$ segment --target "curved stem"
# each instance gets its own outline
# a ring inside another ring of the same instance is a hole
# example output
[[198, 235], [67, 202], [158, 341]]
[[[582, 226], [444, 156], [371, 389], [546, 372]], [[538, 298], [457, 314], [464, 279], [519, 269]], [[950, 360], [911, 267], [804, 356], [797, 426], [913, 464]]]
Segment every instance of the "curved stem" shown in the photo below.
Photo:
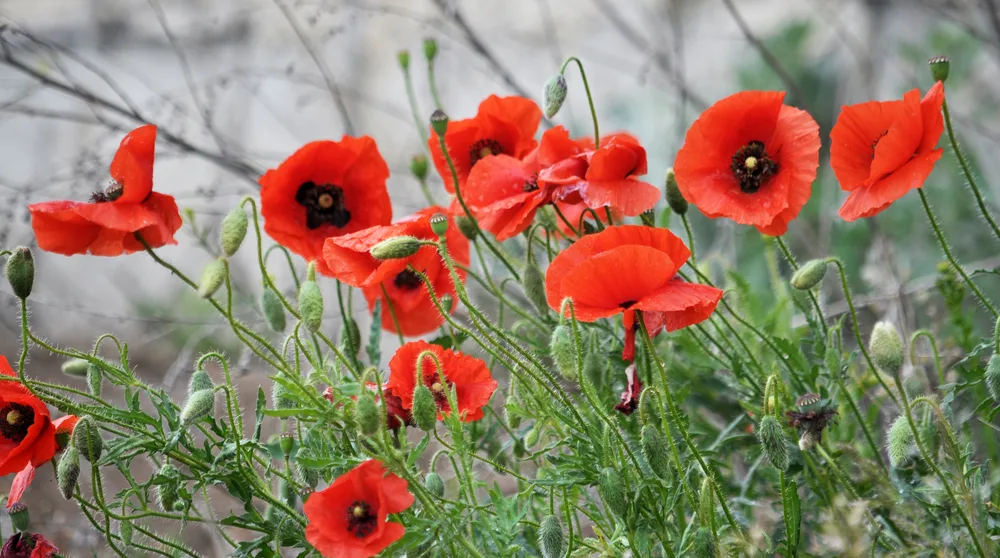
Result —
[[694, 241], [693, 232], [685, 212], [684, 214], [681, 214], [681, 218], [686, 234], [688, 242], [688, 247], [691, 255], [690, 260], [692, 267], [697, 264], [697, 260], [696, 255]]
[[946, 129], [952, 146], [967, 181], [975, 197], [981, 213], [993, 231], [995, 236], [1000, 240], [1000, 228], [991, 213], [987, 207], [979, 187], [968, 163], [956, 139], [946, 97], [942, 102], [942, 107]]
[[[828, 328], [819, 302], [813, 290], [806, 291], [817, 315], [817, 319], [825, 338], [828, 334]], [[780, 249], [793, 270], [797, 270], [799, 267], [795, 258], [781, 236], [775, 238]]]
[[[939, 386], [945, 384], [944, 371], [942, 365], [938, 347], [935, 339], [933, 335], [929, 330], [922, 329], [912, 333], [910, 341], [910, 357], [911, 363], [916, 361], [915, 356], [916, 340], [922, 336], [927, 339], [932, 349]], [[994, 343], [996, 347], [1000, 347], [1000, 338], [997, 338], [995, 333]], [[1000, 325], [1000, 319], [997, 324]], [[999, 348], [996, 352], [1000, 352]]]
[[569, 57], [563, 64], [560, 70], [560, 75], [564, 74], [567, 67], [571, 62], [575, 62], [580, 72], [586, 94], [593, 123], [595, 140], [595, 149], [600, 148], [600, 135], [597, 115], [590, 88], [582, 62], [576, 57]]

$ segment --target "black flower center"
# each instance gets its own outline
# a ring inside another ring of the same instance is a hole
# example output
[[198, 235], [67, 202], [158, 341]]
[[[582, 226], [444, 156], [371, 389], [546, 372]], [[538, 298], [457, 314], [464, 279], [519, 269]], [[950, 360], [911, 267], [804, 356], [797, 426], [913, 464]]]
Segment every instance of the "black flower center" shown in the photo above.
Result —
[[474, 165], [480, 160], [491, 155], [497, 155], [505, 153], [503, 146], [499, 141], [491, 138], [484, 138], [475, 142], [470, 149], [470, 166]]
[[525, 181], [523, 185], [523, 191], [527, 193], [539, 190], [538, 181], [538, 174], [533, 174], [530, 178]]
[[377, 526], [377, 514], [375, 514], [368, 503], [364, 501], [358, 500], [349, 505], [346, 510], [347, 522], [347, 530], [358, 538], [365, 538], [374, 532]]
[[16, 403], [10, 403], [0, 408], [0, 436], [15, 443], [19, 443], [24, 440], [27, 435], [29, 429], [34, 421], [34, 411], [32, 407]]
[[637, 303], [639, 301], [635, 300], [628, 300], [619, 304], [619, 306], [623, 309], [627, 310]]
[[411, 291], [420, 287], [422, 283], [419, 275], [409, 268], [397, 274], [393, 281], [396, 288], [403, 290]]
[[819, 436], [828, 424], [835, 421], [837, 411], [831, 407], [824, 407], [816, 410], [806, 411], [787, 411], [786, 414], [789, 419], [789, 425], [797, 429], [801, 432]]
[[315, 229], [325, 224], [333, 225], [338, 228], [342, 228], [350, 222], [351, 214], [346, 208], [343, 189], [333, 184], [324, 184], [318, 185], [311, 180], [300, 185], [295, 196], [295, 200], [306, 209], [306, 224], [309, 229]]
[[102, 191], [94, 192], [91, 196], [90, 203], [96, 203], [113, 202], [122, 196], [123, 192], [123, 185], [113, 180], [111, 180], [109, 185]]
[[755, 140], [737, 150], [731, 160], [731, 171], [739, 183], [741, 191], [745, 193], [755, 193], [772, 177], [778, 172], [778, 164], [771, 157], [766, 150], [763, 142]]

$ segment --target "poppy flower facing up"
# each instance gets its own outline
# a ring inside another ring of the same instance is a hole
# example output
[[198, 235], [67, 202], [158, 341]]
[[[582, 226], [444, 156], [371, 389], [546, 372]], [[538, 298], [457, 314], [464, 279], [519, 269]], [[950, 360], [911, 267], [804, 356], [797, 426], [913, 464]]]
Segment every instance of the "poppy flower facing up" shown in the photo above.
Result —
[[77, 417], [71, 415], [52, 421], [47, 405], [16, 380], [16, 374], [4, 356], [0, 356], [0, 374], [15, 380], [0, 380], [0, 477], [16, 473], [7, 503], [8, 508], [19, 501], [24, 492], [34, 479], [35, 471], [53, 458], [58, 450], [57, 435], [71, 433], [77, 421]]
[[662, 320], [664, 329], [671, 331], [699, 323], [711, 315], [723, 294], [721, 290], [708, 286], [683, 281], [675, 275], [690, 256], [690, 250], [669, 230], [635, 225], [612, 226], [599, 233], [584, 236], [553, 259], [546, 273], [546, 294], [550, 307], [558, 312], [564, 299], [572, 298], [576, 318], [586, 323], [622, 313], [626, 331], [624, 359], [631, 360], [634, 354], [635, 311], [640, 310], [646, 315], [658, 315], [655, 319]]
[[0, 558], [52, 558], [59, 549], [55, 546], [42, 535], [23, 532], [19, 532], [14, 534], [5, 542], [0, 550]]
[[[459, 185], [463, 187], [470, 172], [479, 161], [492, 155], [506, 155], [518, 160], [524, 159], [538, 144], [534, 138], [542, 117], [541, 111], [534, 101], [520, 97], [499, 97], [492, 94], [480, 104], [475, 118], [450, 122], [445, 136], [445, 143], [457, 173]], [[432, 129], [428, 143], [434, 164], [440, 175], [448, 192], [454, 194], [454, 183], [448, 163], [442, 152], [439, 139]]]
[[882, 211], [910, 190], [922, 187], [944, 150], [935, 148], [944, 129], [942, 106], [944, 99], [943, 82], [936, 82], [921, 101], [919, 90], [914, 89], [906, 93], [901, 100], [880, 102], [874, 101], [843, 107], [840, 115], [831, 132], [831, 164], [842, 189], [850, 193], [838, 214], [847, 221], [872, 216]]
[[741, 224], [753, 226], [765, 235], [778, 236], [787, 232], [788, 223], [796, 217], [809, 198], [819, 163], [820, 138], [818, 125], [807, 112], [783, 104], [785, 92], [747, 91], [734, 94], [717, 102], [703, 113], [688, 130], [683, 147], [678, 153], [674, 167], [678, 187], [686, 200], [695, 205], [709, 218], [727, 217]]
[[89, 203], [70, 201], [53, 201], [28, 205], [38, 246], [43, 250], [64, 255], [89, 254], [100, 256], [116, 256], [144, 250], [143, 246], [136, 237], [136, 232], [153, 248], [176, 243], [174, 235], [183, 223], [173, 196], [153, 192], [153, 166], [157, 128], [152, 125], [144, 125], [128, 133], [122, 141], [110, 165], [111, 185], [105, 190], [93, 194]]
[[480, 420], [484, 415], [483, 408], [489, 401], [498, 385], [483, 360], [422, 341], [408, 343], [399, 348], [389, 363], [391, 374], [387, 385], [401, 399], [403, 408], [412, 410], [413, 394], [416, 384], [417, 359], [420, 354], [426, 351], [433, 353], [441, 364], [445, 383], [442, 384], [433, 358], [425, 355], [422, 365], [422, 381], [434, 395], [438, 408], [438, 419], [451, 412], [447, 395], [453, 386], [456, 391], [458, 410], [464, 423]]
[[327, 238], [356, 232], [373, 226], [390, 224], [393, 212], [386, 187], [389, 171], [372, 138], [365, 136], [358, 138], [345, 136], [339, 141], [317, 141], [306, 144], [277, 167], [266, 172], [261, 178], [261, 213], [265, 221], [264, 229], [274, 240], [309, 261], [316, 261], [318, 270], [328, 274], [322, 251]]
[[306, 539], [323, 556], [329, 558], [367, 558], [375, 556], [404, 535], [405, 529], [402, 524], [388, 522], [386, 516], [404, 511], [414, 504], [414, 497], [408, 490], [408, 483], [403, 479], [387, 471], [382, 463], [369, 459], [338, 478], [328, 487], [309, 496], [304, 505], [304, 512], [307, 518]]

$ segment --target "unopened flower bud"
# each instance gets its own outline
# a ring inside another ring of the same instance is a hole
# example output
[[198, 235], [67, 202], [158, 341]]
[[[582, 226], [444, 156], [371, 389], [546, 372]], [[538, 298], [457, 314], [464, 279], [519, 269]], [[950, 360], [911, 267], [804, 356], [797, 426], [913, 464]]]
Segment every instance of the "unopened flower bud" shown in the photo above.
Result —
[[198, 391], [214, 388], [214, 383], [208, 373], [204, 369], [200, 368], [195, 370], [189, 381], [188, 388], [188, 394], [192, 394]]
[[695, 533], [694, 540], [692, 546], [692, 558], [716, 558], [718, 555], [715, 545], [715, 540], [710, 529], [706, 527], [699, 527]]
[[577, 378], [576, 357], [572, 333], [569, 326], [563, 325], [558, 325], [553, 331], [549, 344], [550, 355], [555, 363], [557, 369], [562, 376], [569, 380], [574, 380]]
[[542, 558], [561, 558], [564, 550], [564, 534], [558, 519], [555, 515], [548, 515], [541, 522], [538, 532], [538, 541], [541, 552]]
[[704, 527], [711, 528], [713, 523], [715, 504], [712, 481], [708, 476], [704, 477], [700, 488], [698, 506], [698, 519], [700, 524]]
[[353, 317], [349, 316], [343, 321], [343, 328], [341, 332], [342, 339], [347, 349], [352, 356], [357, 356], [361, 348], [361, 336], [359, 327], [356, 321]]
[[182, 410], [180, 418], [182, 427], [187, 428], [203, 418], [209, 416], [213, 413], [215, 405], [215, 391], [210, 389], [197, 391], [190, 395]]
[[245, 238], [248, 228], [248, 218], [241, 204], [229, 212], [222, 222], [220, 229], [220, 242], [223, 252], [227, 257], [231, 257], [237, 252]]
[[444, 494], [445, 489], [443, 481], [437, 473], [432, 471], [426, 474], [424, 481], [424, 486], [434, 497], [441, 498]]
[[118, 533], [123, 543], [127, 546], [131, 546], [133, 539], [133, 528], [131, 522], [128, 520], [123, 520], [119, 522], [119, 528]]
[[950, 63], [949, 57], [941, 56], [937, 56], [930, 59], [928, 62], [933, 79], [936, 81], [945, 82], [949, 75]]
[[791, 286], [798, 290], [809, 290], [817, 286], [823, 279], [827, 270], [828, 262], [823, 259], [814, 259], [807, 262], [795, 271], [790, 281]]
[[599, 476], [598, 491], [608, 510], [620, 518], [625, 518], [627, 514], [628, 508], [624, 485], [620, 475], [617, 470], [611, 467], [605, 467]]
[[72, 438], [72, 445], [76, 447], [84, 458], [89, 462], [95, 463], [99, 460], [103, 450], [103, 440], [98, 426], [92, 418], [88, 417], [82, 417], [77, 423], [73, 429]]
[[685, 215], [688, 210], [689, 204], [681, 192], [677, 183], [674, 171], [671, 168], [667, 170], [665, 179], [666, 191], [666, 199], [669, 206], [674, 213], [678, 215]]
[[423, 50], [425, 57], [428, 61], [433, 61], [436, 56], [438, 47], [436, 42], [433, 38], [428, 38], [423, 40]]
[[537, 422], [527, 433], [524, 438], [524, 444], [525, 448], [533, 448], [538, 442], [540, 435], [541, 430], [540, 426]]
[[74, 445], [70, 445], [65, 450], [59, 460], [56, 470], [57, 483], [61, 494], [68, 500], [72, 499], [74, 493], [78, 484], [80, 470], [79, 453], [77, 449]]
[[284, 332], [286, 325], [286, 318], [285, 309], [278, 295], [272, 289], [265, 287], [262, 294], [261, 301], [261, 309], [269, 328], [276, 332], [280, 333]]
[[437, 109], [431, 114], [430, 120], [432, 128], [439, 137], [444, 137], [445, 134], [448, 128], [449, 118], [441, 109]]
[[786, 438], [781, 425], [777, 419], [772, 415], [769, 414], [762, 417], [758, 425], [757, 432], [758, 440], [761, 445], [764, 454], [772, 465], [779, 470], [783, 471], [787, 469], [789, 465], [789, 458]]
[[86, 377], [90, 364], [88, 360], [75, 358], [63, 362], [61, 366], [61, 371], [69, 376], [82, 377]]
[[653, 472], [662, 479], [668, 480], [671, 474], [669, 462], [669, 448], [667, 442], [657, 429], [652, 424], [645, 424], [641, 431], [640, 445], [643, 455]]
[[562, 74], [558, 74], [547, 82], [544, 88], [543, 97], [543, 102], [544, 112], [547, 118], [551, 118], [557, 114], [566, 99], [568, 89], [566, 80]]
[[100, 367], [94, 364], [89, 364], [87, 370], [86, 377], [89, 393], [95, 397], [101, 397], [103, 389], [103, 373]]
[[7, 508], [7, 509], [12, 525], [16, 531], [22, 532], [28, 529], [30, 522], [30, 518], [28, 508], [25, 504], [18, 502]]
[[655, 213], [653, 209], [650, 209], [643, 212], [639, 215], [642, 224], [648, 227], [656, 227], [655, 218]]
[[291, 434], [287, 433], [283, 433], [279, 439], [279, 446], [282, 452], [286, 459], [290, 457], [295, 444], [295, 438]]
[[33, 256], [31, 250], [26, 247], [16, 247], [8, 258], [5, 271], [7, 279], [15, 296], [23, 300], [29, 297], [32, 290], [35, 270]]
[[164, 478], [159, 482], [163, 483], [154, 485], [155, 493], [155, 497], [161, 509], [166, 512], [172, 512], [179, 499], [179, 471], [172, 465], [168, 463], [162, 466], [158, 472], [158, 476]]
[[216, 259], [206, 265], [202, 273], [199, 284], [198, 293], [201, 298], [208, 299], [218, 291], [225, 281], [228, 270], [225, 261], [221, 259]]
[[874, 326], [871, 336], [869, 348], [873, 362], [880, 369], [889, 374], [896, 375], [901, 371], [904, 361], [904, 351], [902, 339], [894, 325], [890, 322], [880, 321]]
[[284, 410], [291, 409], [296, 407], [296, 401], [290, 396], [286, 387], [280, 382], [274, 381], [272, 385], [272, 404], [276, 410]]
[[401, 236], [390, 238], [380, 242], [370, 249], [370, 253], [373, 258], [380, 260], [385, 260], [406, 258], [415, 254], [421, 247], [421, 241], [415, 237], [411, 236]]
[[428, 172], [428, 158], [421, 154], [413, 156], [410, 163], [410, 169], [412, 173], [418, 180], [422, 182], [426, 179]]
[[435, 213], [430, 219], [430, 224], [432, 232], [440, 237], [444, 236], [447, 232], [450, 220], [447, 214], [441, 213]]
[[989, 360], [984, 377], [984, 380], [987, 388], [994, 401], [1000, 402], [1000, 355], [993, 355]]
[[378, 409], [374, 398], [367, 394], [361, 394], [358, 397], [354, 407], [354, 419], [363, 435], [368, 436], [372, 436], [378, 432], [381, 422]]
[[511, 402], [512, 404], [512, 398], [504, 405], [504, 414], [503, 416], [505, 421], [511, 429], [518, 429], [522, 423], [522, 418], [519, 413], [512, 411]]
[[319, 481], [319, 473], [317, 470], [304, 467], [300, 464], [296, 464], [298, 475], [303, 484], [313, 489], [317, 488]]
[[323, 297], [320, 288], [316, 282], [312, 280], [306, 280], [301, 283], [298, 300], [299, 310], [302, 322], [306, 326], [308, 330], [315, 333], [319, 330], [322, 324], [324, 306], [323, 303]]
[[471, 240], [475, 240], [478, 236], [480, 230], [476, 222], [464, 214], [456, 217], [456, 225], [462, 235]]
[[906, 463], [910, 458], [915, 447], [915, 439], [911, 428], [906, 417], [901, 415], [892, 424], [887, 434], [887, 452], [890, 464], [893, 468], [897, 468]]
[[406, 50], [402, 50], [397, 53], [397, 60], [400, 66], [404, 71], [408, 70], [410, 62], [410, 53]]
[[412, 406], [412, 417], [417, 427], [425, 431], [430, 431], [434, 429], [437, 416], [437, 408], [434, 396], [428, 387], [420, 383], [414, 390]]
[[532, 261], [529, 257], [521, 275], [521, 281], [522, 287], [526, 296], [541, 316], [547, 315], [549, 309], [547, 299], [545, 292], [545, 285], [544, 276], [536, 262]]

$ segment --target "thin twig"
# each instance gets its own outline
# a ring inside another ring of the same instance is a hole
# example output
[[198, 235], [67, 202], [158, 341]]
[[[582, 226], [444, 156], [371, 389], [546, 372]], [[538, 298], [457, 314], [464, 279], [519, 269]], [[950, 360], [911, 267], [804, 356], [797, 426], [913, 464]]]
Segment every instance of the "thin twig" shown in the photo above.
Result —
[[744, 36], [759, 53], [762, 57], [767, 65], [775, 72], [786, 88], [799, 103], [804, 102], [805, 98], [796, 83], [783, 67], [778, 59], [756, 35], [752, 31], [731, 0], [722, 0], [734, 21], [737, 25]]

